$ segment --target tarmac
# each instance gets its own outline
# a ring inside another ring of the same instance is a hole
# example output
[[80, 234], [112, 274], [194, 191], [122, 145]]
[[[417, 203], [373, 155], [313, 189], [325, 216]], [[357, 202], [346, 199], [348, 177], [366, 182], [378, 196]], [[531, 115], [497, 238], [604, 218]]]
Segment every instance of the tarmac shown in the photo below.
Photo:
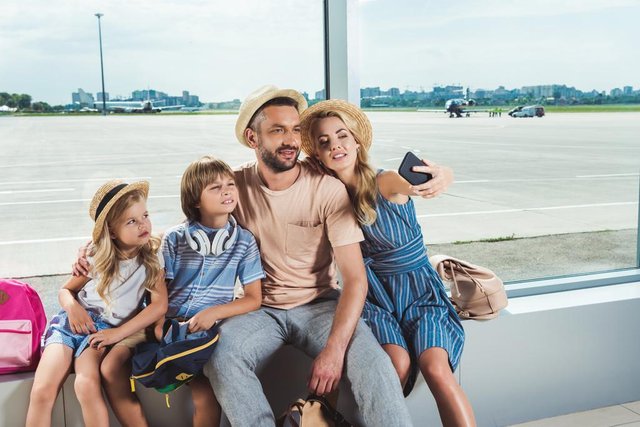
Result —
[[[640, 158], [640, 113], [595, 113], [549, 114], [542, 118], [515, 119], [505, 116], [493, 118], [478, 115], [470, 118], [450, 119], [443, 114], [411, 112], [368, 112], [375, 131], [370, 159], [379, 168], [396, 169], [407, 150], [413, 150], [417, 155], [453, 167], [457, 179], [444, 196], [431, 200], [415, 199], [416, 212], [431, 254], [446, 253], [493, 269], [507, 281], [624, 268], [636, 267]], [[92, 224], [86, 209], [96, 188], [109, 178], [146, 179], [151, 183], [149, 207], [155, 232], [160, 232], [184, 219], [179, 207], [179, 184], [182, 171], [190, 161], [210, 153], [235, 166], [254, 159], [254, 153], [234, 140], [233, 129], [236, 115], [155, 115], [146, 116], [0, 117], [0, 277], [26, 277], [41, 293], [50, 315], [57, 305], [55, 296], [70, 268], [78, 247], [88, 240]]]

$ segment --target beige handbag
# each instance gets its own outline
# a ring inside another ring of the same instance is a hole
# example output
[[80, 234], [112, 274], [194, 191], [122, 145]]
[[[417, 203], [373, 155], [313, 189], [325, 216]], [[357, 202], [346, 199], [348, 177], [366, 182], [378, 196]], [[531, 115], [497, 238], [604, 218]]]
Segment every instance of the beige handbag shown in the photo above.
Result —
[[497, 317], [499, 311], [507, 306], [508, 302], [506, 292], [502, 280], [496, 276], [494, 272], [485, 267], [477, 266], [468, 262], [457, 259], [447, 255], [436, 255], [429, 258], [432, 265], [443, 281], [448, 282], [451, 289], [451, 300], [458, 314], [461, 319], [485, 320]]
[[314, 395], [310, 395], [307, 399], [299, 399], [291, 405], [283, 415], [277, 419], [277, 425], [280, 427], [349, 427], [351, 426], [343, 417], [339, 412], [334, 409], [326, 398]]

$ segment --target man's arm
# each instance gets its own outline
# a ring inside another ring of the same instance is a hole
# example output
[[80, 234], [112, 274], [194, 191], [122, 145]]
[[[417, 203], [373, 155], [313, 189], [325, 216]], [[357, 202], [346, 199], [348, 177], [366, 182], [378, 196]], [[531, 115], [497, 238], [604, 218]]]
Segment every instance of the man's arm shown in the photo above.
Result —
[[78, 277], [87, 276], [89, 273], [89, 264], [87, 260], [88, 251], [91, 244], [91, 240], [83, 246], [78, 249], [77, 260], [73, 263], [72, 268], [72, 276]]
[[316, 358], [313, 363], [308, 387], [310, 391], [319, 395], [323, 395], [336, 389], [342, 374], [345, 354], [362, 312], [368, 288], [366, 274], [359, 243], [355, 243], [333, 248], [337, 265], [342, 275], [343, 281], [342, 293], [337, 306], [331, 330], [325, 347]]

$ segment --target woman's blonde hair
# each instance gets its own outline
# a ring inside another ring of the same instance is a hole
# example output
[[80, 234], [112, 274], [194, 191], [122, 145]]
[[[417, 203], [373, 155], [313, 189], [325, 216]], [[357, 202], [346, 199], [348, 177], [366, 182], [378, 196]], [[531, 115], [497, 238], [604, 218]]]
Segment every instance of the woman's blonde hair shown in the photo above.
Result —
[[[110, 305], [110, 285], [116, 279], [127, 279], [120, 277], [119, 262], [127, 259], [112, 239], [110, 230], [114, 229], [127, 209], [135, 203], [146, 200], [143, 190], [133, 190], [118, 200], [107, 214], [106, 221], [99, 239], [91, 248], [90, 253], [94, 257], [92, 272], [94, 276], [98, 276], [99, 281], [96, 287], [97, 293], [108, 306]], [[138, 262], [146, 268], [146, 276], [143, 286], [149, 290], [154, 289], [162, 269], [158, 257], [158, 250], [160, 246], [160, 239], [152, 235], [145, 245], [141, 246], [137, 255]]]
[[[338, 111], [328, 110], [324, 110], [316, 113], [313, 117], [308, 128], [309, 138], [313, 142], [314, 154], [317, 154], [317, 142], [313, 140], [312, 134], [315, 123], [319, 120], [331, 117], [335, 117], [340, 119], [351, 133], [356, 141], [360, 146], [357, 152], [357, 159], [355, 167], [356, 183], [356, 188], [354, 193], [348, 192], [359, 224], [364, 225], [370, 225], [374, 223], [377, 217], [375, 208], [376, 204], [377, 190], [376, 172], [369, 163], [368, 151], [362, 143], [363, 137], [357, 122], [348, 115]], [[315, 156], [309, 156], [309, 162], [332, 176], [336, 176], [334, 172], [325, 167]]]

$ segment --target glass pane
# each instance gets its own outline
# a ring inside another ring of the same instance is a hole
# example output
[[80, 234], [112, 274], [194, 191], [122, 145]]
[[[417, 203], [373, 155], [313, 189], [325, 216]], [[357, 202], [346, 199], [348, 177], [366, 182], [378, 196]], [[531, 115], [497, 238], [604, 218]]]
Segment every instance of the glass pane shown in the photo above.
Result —
[[[174, 1], [157, 3], [141, 2], [26, 2], [11, 0], [0, 3], [0, 13], [4, 22], [0, 29], [0, 91], [28, 95], [51, 106], [81, 103], [74, 108], [86, 110], [48, 116], [3, 113], [0, 119], [0, 277], [14, 277], [68, 273], [78, 247], [88, 241], [93, 224], [88, 214], [89, 201], [100, 184], [111, 178], [150, 180], [150, 212], [156, 233], [183, 220], [179, 199], [180, 176], [188, 163], [207, 153], [218, 156], [233, 166], [256, 158], [253, 152], [237, 143], [234, 135], [235, 111], [244, 97], [265, 83], [294, 88], [312, 95], [324, 88], [323, 1], [290, 0], [286, 1], [245, 0], [237, 2]], [[128, 100], [119, 114], [113, 113], [105, 117], [89, 110], [102, 107], [97, 94], [102, 93], [97, 11], [102, 13], [101, 21], [105, 87], [110, 104], [118, 99]], [[152, 108], [183, 105], [182, 110], [134, 114], [125, 111], [141, 109], [144, 101], [152, 101]]]
[[[640, 34], [635, 18], [640, 14], [640, 6], [634, 2], [586, 2], [566, 4], [538, 0], [518, 3], [461, 1], [452, 3], [415, 1], [397, 2], [383, 0], [361, 3], [361, 97], [374, 126], [373, 161], [380, 167], [394, 170], [407, 150], [455, 169], [456, 181], [447, 194], [435, 200], [417, 200], [417, 211], [431, 254], [445, 253], [490, 267], [508, 281], [636, 267], [640, 151], [640, 82], [635, 71], [640, 65], [636, 42]], [[511, 117], [507, 113], [516, 106], [531, 106], [514, 115], [535, 117]], [[445, 109], [450, 99], [458, 99], [460, 111]]]

